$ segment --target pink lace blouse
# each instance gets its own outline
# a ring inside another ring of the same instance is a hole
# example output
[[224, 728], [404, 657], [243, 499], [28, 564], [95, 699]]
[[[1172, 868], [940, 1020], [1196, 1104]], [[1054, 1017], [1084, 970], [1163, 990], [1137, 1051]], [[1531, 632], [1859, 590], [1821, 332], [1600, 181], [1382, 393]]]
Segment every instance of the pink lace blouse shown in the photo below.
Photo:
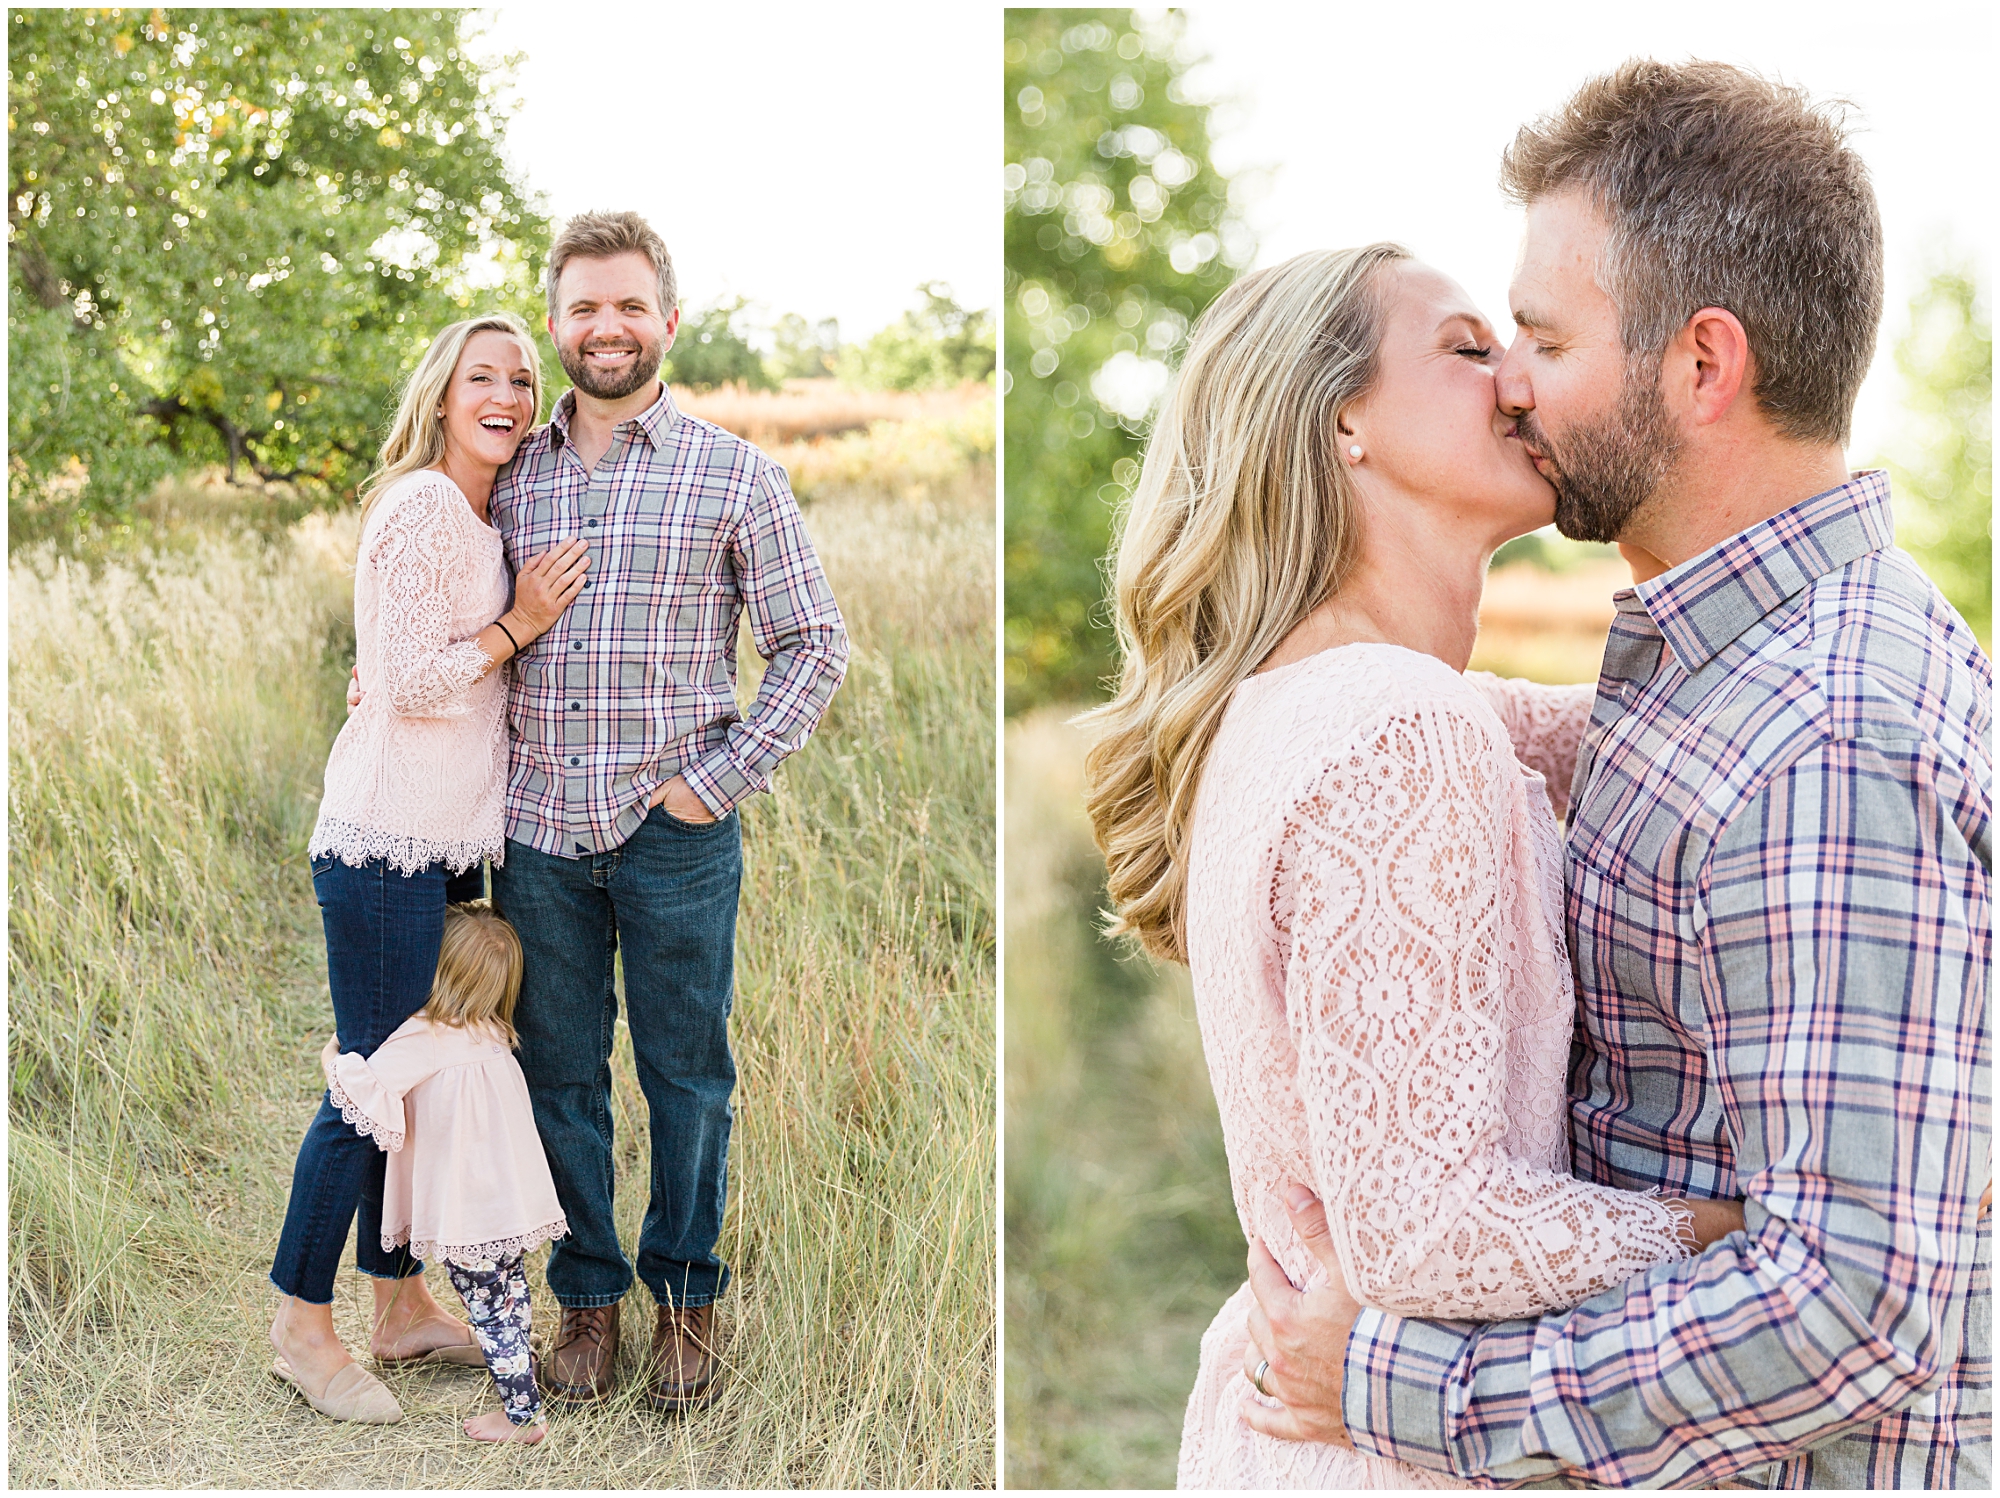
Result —
[[501, 860], [507, 763], [504, 724], [506, 688], [503, 672], [485, 671], [489, 659], [473, 638], [507, 608], [510, 586], [499, 532], [478, 519], [461, 490], [445, 475], [425, 470], [400, 478], [380, 497], [363, 530], [355, 575], [355, 630], [362, 699], [335, 740], [325, 772], [325, 790], [308, 853], [360, 866], [377, 857], [404, 874], [441, 861], [456, 873], [483, 858]]
[[[1314, 1187], [1325, 1203], [1347, 1281], [1364, 1303], [1411, 1316], [1497, 1320], [1575, 1304], [1656, 1263], [1686, 1256], [1678, 1214], [1653, 1197], [1585, 1184], [1570, 1176], [1565, 1077], [1575, 1000], [1564, 939], [1561, 850], [1552, 800], [1565, 798], [1593, 689], [1549, 688], [1452, 670], [1432, 657], [1395, 647], [1354, 644], [1249, 679], [1238, 688], [1210, 751], [1196, 802], [1188, 868], [1187, 939], [1198, 1017], [1222, 1121], [1235, 1201], [1244, 1232], [1261, 1236], [1296, 1285], [1322, 1285], [1326, 1276], [1297, 1239], [1277, 1193], [1289, 1179]], [[1258, 1397], [1243, 1374], [1249, 1288], [1229, 1299], [1205, 1336], [1179, 1457], [1181, 1487], [1455, 1487], [1451, 1479], [1336, 1447], [1274, 1441], [1250, 1430], [1240, 1410]]]
[[501, 1035], [485, 1027], [441, 1027], [420, 1013], [406, 1021], [369, 1057], [339, 1052], [331, 1040], [321, 1056], [332, 1101], [350, 1124], [388, 1153], [381, 1232], [384, 1249], [407, 1241], [416, 1257], [478, 1268], [568, 1233], [533, 1117], [525, 1077]]

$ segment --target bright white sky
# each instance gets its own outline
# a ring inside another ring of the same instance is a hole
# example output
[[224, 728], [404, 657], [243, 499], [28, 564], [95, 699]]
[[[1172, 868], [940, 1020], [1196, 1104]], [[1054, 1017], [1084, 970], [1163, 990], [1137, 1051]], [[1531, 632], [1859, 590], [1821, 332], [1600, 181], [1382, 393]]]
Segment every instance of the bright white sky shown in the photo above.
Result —
[[1000, 7], [905, 4], [637, 5], [578, 0], [572, 4], [501, 7], [484, 13], [486, 54], [526, 53], [514, 86], [521, 103], [507, 137], [510, 158], [558, 219], [591, 208], [631, 208], [659, 229], [674, 257], [683, 302], [695, 308], [726, 295], [746, 295], [770, 312], [839, 318], [844, 339], [864, 338], [916, 304], [919, 282], [948, 281], [962, 305], [993, 308], [1000, 285]]
[[1534, 6], [1195, 4], [1188, 7], [1190, 38], [1213, 59], [1191, 82], [1235, 101], [1217, 116], [1216, 165], [1232, 177], [1253, 166], [1272, 169], [1249, 209], [1263, 265], [1309, 249], [1396, 238], [1458, 280], [1503, 334], [1511, 327], [1505, 293], [1520, 233], [1520, 213], [1504, 204], [1497, 187], [1499, 155], [1521, 123], [1558, 105], [1583, 80], [1633, 55], [1698, 56], [1742, 64], [1860, 106], [1863, 128], [1853, 139], [1871, 169], [1885, 224], [1887, 306], [1880, 352], [1857, 408], [1852, 456], [1865, 461], [1893, 434], [1898, 380], [1889, 359], [1911, 295], [1940, 250], [1955, 245], [1979, 260], [1990, 296], [1995, 239], [1992, 107], [1993, 7], [1925, 0], [1862, 4], [1849, 0], [1738, 0], [1696, 7], [1542, 0]]

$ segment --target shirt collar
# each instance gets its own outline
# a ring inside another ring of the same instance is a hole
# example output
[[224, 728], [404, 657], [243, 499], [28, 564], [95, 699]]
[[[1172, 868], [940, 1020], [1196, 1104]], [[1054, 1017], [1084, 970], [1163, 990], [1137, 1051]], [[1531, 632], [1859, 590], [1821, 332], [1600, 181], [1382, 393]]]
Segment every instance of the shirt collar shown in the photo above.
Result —
[[[634, 425], [645, 435], [656, 452], [664, 450], [673, 431], [682, 418], [665, 382], [661, 380], [659, 398], [643, 412], [622, 425]], [[552, 453], [568, 440], [568, 428], [575, 409], [575, 392], [573, 387], [564, 392], [555, 405], [547, 428], [549, 449]]]
[[1648, 614], [1685, 672], [1692, 675], [1753, 625], [1815, 581], [1865, 555], [1893, 544], [1889, 481], [1885, 471], [1869, 469], [1751, 527], [1657, 577], [1617, 595], [1620, 609], [1629, 612], [1633, 601]]

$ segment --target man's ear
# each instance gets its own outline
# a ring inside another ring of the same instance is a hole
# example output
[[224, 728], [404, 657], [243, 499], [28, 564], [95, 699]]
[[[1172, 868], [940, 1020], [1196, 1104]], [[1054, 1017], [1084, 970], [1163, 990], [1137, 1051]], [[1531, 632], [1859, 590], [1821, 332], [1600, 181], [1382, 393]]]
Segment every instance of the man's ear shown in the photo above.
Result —
[[670, 351], [675, 342], [681, 315], [681, 309], [677, 306], [669, 311], [665, 320], [665, 336], [662, 349], [663, 353]]
[[1720, 307], [1705, 307], [1692, 314], [1669, 350], [1689, 416], [1696, 425], [1714, 424], [1728, 415], [1740, 394], [1754, 387], [1754, 364], [1745, 330], [1735, 314]]

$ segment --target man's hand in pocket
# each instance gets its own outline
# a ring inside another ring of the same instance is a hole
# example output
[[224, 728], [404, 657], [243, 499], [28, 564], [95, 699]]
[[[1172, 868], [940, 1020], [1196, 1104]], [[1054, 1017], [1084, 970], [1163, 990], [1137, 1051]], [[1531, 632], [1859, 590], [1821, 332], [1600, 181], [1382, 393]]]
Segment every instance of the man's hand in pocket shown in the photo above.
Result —
[[665, 783], [655, 794], [650, 805], [664, 807], [675, 819], [694, 824], [703, 824], [715, 821], [716, 817], [687, 784], [683, 777], [677, 774]]

